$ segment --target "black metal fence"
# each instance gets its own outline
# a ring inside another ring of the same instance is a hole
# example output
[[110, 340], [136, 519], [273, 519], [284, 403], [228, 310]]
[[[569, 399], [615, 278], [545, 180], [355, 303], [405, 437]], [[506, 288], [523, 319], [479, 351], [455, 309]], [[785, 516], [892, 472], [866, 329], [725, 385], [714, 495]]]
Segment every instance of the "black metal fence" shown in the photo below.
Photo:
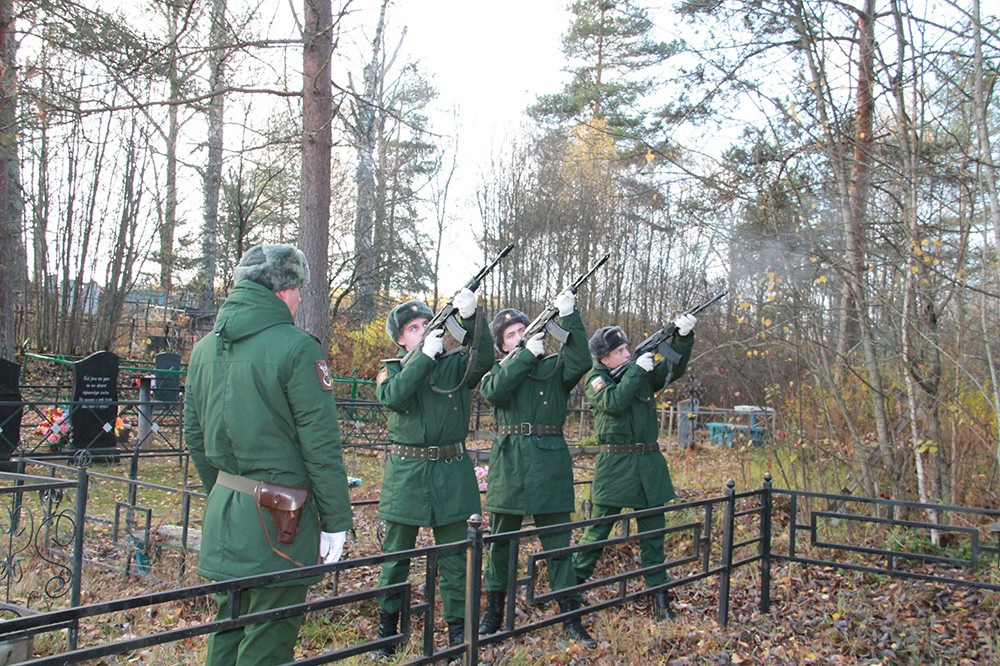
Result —
[[[419, 664], [460, 656], [467, 664], [477, 664], [480, 647], [637, 599], [651, 592], [640, 583], [644, 575], [663, 569], [671, 576], [662, 589], [673, 589], [713, 579], [718, 598], [717, 622], [727, 624], [733, 573], [744, 566], [759, 568], [760, 611], [770, 612], [771, 570], [778, 563], [838, 568], [946, 584], [1000, 590], [992, 564], [1000, 558], [996, 527], [987, 524], [1000, 518], [1000, 511], [955, 507], [772, 488], [769, 475], [759, 489], [737, 493], [731, 480], [719, 496], [614, 516], [496, 535], [487, 534], [478, 516], [470, 517], [468, 539], [457, 543], [365, 557], [269, 575], [195, 586], [88, 605], [79, 605], [82, 568], [87, 561], [84, 534], [89, 485], [103, 476], [79, 467], [74, 480], [4, 474], [3, 496], [9, 507], [2, 533], [7, 544], [22, 543], [27, 531], [39, 557], [57, 569], [54, 588], [70, 591], [70, 608], [40, 612], [7, 602], [3, 607], [15, 617], [0, 624], [0, 641], [47, 635], [51, 655], [28, 662], [34, 664], [78, 663], [174, 642], [275, 618], [363, 606], [370, 615], [376, 597], [399, 593], [403, 599], [400, 634], [382, 639], [366, 635], [295, 663], [325, 664], [386, 646], [409, 643], [409, 636], [419, 624], [418, 651], [408, 663]], [[478, 637], [482, 565], [486, 548], [500, 541], [509, 542], [511, 563], [507, 598], [532, 606], [542, 606], [556, 597], [546, 586], [541, 561], [591, 548], [608, 548], [600, 575], [570, 589], [586, 592], [587, 604], [578, 610], [519, 622], [511, 602], [500, 633]], [[139, 636], [81, 644], [94, 626], [112, 624], [116, 613], [145, 612], [165, 604], [196, 600], [210, 608], [205, 598], [218, 593], [227, 595], [226, 611], [222, 617]], [[434, 639], [437, 563], [440, 555], [458, 550], [465, 552], [467, 564], [466, 643], [453, 648], [436, 649]], [[240, 595], [248, 588], [315, 576], [318, 572], [334, 579], [332, 589], [325, 584], [304, 603], [263, 613], [240, 615]], [[652, 533], [633, 534], [630, 525], [636, 518], [665, 513], [668, 559], [661, 565], [644, 569], [615, 553]], [[538, 536], [610, 522], [619, 526], [606, 541], [547, 551], [537, 549]], [[409, 582], [379, 589], [373, 583], [340, 593], [340, 580], [372, 581], [382, 562], [406, 559], [418, 563]], [[4, 582], [10, 591], [16, 584], [13, 574], [29, 558], [26, 549], [17, 546], [4, 554]], [[27, 497], [39, 496], [38, 520], [32, 522]], [[74, 492], [72, 507], [60, 508], [56, 494]]]

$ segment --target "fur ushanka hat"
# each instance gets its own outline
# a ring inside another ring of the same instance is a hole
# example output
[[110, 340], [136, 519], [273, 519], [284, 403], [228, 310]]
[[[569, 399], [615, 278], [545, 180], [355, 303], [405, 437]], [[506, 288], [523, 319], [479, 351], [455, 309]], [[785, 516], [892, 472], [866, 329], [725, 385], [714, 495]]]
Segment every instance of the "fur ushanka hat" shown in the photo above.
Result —
[[387, 333], [394, 343], [398, 345], [398, 339], [401, 331], [409, 322], [419, 317], [423, 317], [429, 319], [433, 319], [434, 315], [429, 306], [422, 302], [415, 300], [411, 300], [396, 306], [387, 316], [385, 328]]
[[234, 284], [244, 280], [250, 280], [276, 293], [290, 289], [300, 288], [310, 282], [310, 270], [304, 253], [293, 246], [284, 244], [263, 244], [250, 249], [243, 257], [234, 271]]
[[525, 313], [519, 310], [512, 308], [500, 310], [490, 324], [490, 332], [497, 350], [503, 352], [503, 336], [506, 328], [516, 323], [522, 323], [526, 326], [530, 325], [530, 321]]
[[621, 345], [628, 343], [628, 339], [622, 328], [618, 326], [612, 326], [599, 328], [590, 339], [588, 344], [592, 358], [599, 361], [607, 356], [615, 349]]

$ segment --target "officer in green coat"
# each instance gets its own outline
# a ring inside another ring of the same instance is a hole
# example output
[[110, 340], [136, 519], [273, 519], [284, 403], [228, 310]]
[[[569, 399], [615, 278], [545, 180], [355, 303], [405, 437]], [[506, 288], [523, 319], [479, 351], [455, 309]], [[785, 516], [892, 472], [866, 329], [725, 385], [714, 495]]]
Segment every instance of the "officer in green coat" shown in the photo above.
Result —
[[[219, 311], [213, 333], [196, 343], [190, 359], [184, 395], [184, 432], [189, 452], [208, 495], [197, 573], [214, 581], [264, 574], [338, 560], [353, 520], [342, 458], [337, 409], [325, 357], [317, 340], [293, 324], [301, 287], [310, 281], [304, 253], [289, 245], [262, 245], [247, 251], [234, 272], [234, 287]], [[266, 666], [291, 661], [302, 615], [215, 633], [209, 637], [206, 665]], [[309, 491], [292, 544], [284, 545], [269, 512], [258, 507], [253, 493], [259, 482], [275, 483]], [[307, 585], [320, 580], [318, 576], [242, 592], [240, 615], [301, 603], [306, 599]], [[218, 594], [218, 620], [227, 619], [227, 594]]]
[[[498, 436], [491, 449], [489, 477], [485, 505], [490, 514], [490, 525], [493, 535], [520, 530], [524, 516], [532, 514], [536, 527], [543, 527], [570, 522], [575, 506], [571, 457], [562, 430], [567, 414], [567, 404], [571, 391], [591, 366], [584, 327], [571, 290], [565, 290], [553, 302], [559, 314], [556, 322], [569, 333], [568, 340], [559, 354], [545, 356], [544, 333], [537, 333], [525, 342], [524, 347], [502, 365], [497, 362], [483, 380], [480, 393], [494, 408]], [[506, 606], [510, 542], [491, 544], [485, 563], [487, 605], [479, 629], [480, 634], [496, 633], [502, 623]], [[530, 319], [518, 309], [504, 309], [491, 322], [491, 332], [497, 349], [505, 355], [515, 350], [523, 338]], [[550, 588], [555, 591], [575, 585], [575, 577], [571, 557], [547, 559]], [[577, 617], [563, 623], [568, 634], [590, 646], [597, 645]], [[541, 537], [542, 550], [569, 547], [571, 531]], [[559, 598], [560, 613], [578, 609], [582, 598], [577, 593]]]
[[[383, 552], [395, 552], [414, 548], [419, 527], [431, 527], [437, 545], [466, 539], [468, 517], [481, 511], [473, 461], [464, 449], [471, 413], [471, 391], [490, 367], [495, 359], [489, 336], [481, 334], [470, 343], [478, 350], [474, 366], [467, 372], [470, 354], [460, 348], [443, 354], [443, 329], [434, 330], [420, 343], [433, 312], [423, 302], [409, 301], [394, 308], [387, 317], [386, 333], [401, 348], [397, 358], [385, 360], [377, 379], [376, 396], [389, 410], [388, 433], [392, 445], [383, 476], [378, 515], [386, 524]], [[461, 644], [464, 640], [465, 556], [459, 552], [439, 557], [440, 591], [450, 646]], [[380, 613], [379, 638], [397, 635], [401, 603], [399, 595], [379, 598]], [[475, 320], [483, 315], [477, 312], [475, 294], [464, 287], [452, 299], [464, 328], [474, 337]], [[383, 563], [378, 584], [384, 586], [405, 582], [409, 572], [409, 560]], [[406, 352], [416, 350], [404, 367], [400, 361]]]
[[[684, 314], [676, 320], [677, 331], [670, 345], [677, 355], [673, 361], [665, 359], [656, 364], [652, 352], [640, 355], [616, 382], [610, 371], [630, 361], [627, 336], [618, 326], [599, 328], [590, 339], [589, 347], [595, 362], [585, 381], [585, 393], [595, 419], [595, 433], [599, 446], [591, 495], [594, 518], [619, 514], [625, 507], [637, 510], [661, 506], [676, 497], [665, 458], [659, 449], [655, 393], [684, 374], [694, 341], [695, 316]], [[661, 535], [639, 541], [642, 568], [664, 563], [664, 539]], [[574, 559], [577, 578], [582, 582], [591, 576], [601, 553], [600, 548], [576, 552]], [[585, 544], [608, 539], [613, 523], [588, 526], [578, 543]], [[653, 594], [656, 620], [673, 617], [666, 589], [658, 589]], [[637, 519], [637, 533], [665, 528], [664, 514]], [[647, 587], [654, 589], [669, 582], [665, 570], [646, 575]]]

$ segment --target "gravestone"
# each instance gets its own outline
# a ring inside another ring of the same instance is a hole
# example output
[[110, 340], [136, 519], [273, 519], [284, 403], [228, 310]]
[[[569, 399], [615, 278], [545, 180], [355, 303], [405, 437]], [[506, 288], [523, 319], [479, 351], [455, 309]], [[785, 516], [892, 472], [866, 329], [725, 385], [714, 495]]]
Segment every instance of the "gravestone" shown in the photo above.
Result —
[[76, 404], [70, 414], [71, 432], [71, 446], [78, 450], [88, 450], [96, 462], [117, 462], [119, 451], [116, 446], [114, 427], [118, 412], [118, 383], [119, 357], [113, 353], [101, 350], [73, 364], [73, 400]]
[[694, 439], [694, 431], [697, 425], [696, 416], [698, 409], [698, 399], [691, 398], [677, 402], [678, 424], [678, 442], [680, 446], [687, 448], [693, 445]]
[[[0, 471], [16, 472], [16, 463], [10, 460], [20, 443], [20, 431], [23, 409], [22, 405], [0, 404]], [[0, 403], [18, 403], [23, 400], [19, 390], [19, 376], [20, 366], [16, 363], [0, 358]]]
[[[154, 401], [167, 402], [175, 405], [179, 404], [181, 395], [180, 386], [180, 375], [176, 371], [181, 370], [181, 355], [173, 352], [162, 352], [155, 355], [154, 359], [155, 365], [155, 387], [153, 391]], [[174, 372], [159, 372], [165, 370]]]

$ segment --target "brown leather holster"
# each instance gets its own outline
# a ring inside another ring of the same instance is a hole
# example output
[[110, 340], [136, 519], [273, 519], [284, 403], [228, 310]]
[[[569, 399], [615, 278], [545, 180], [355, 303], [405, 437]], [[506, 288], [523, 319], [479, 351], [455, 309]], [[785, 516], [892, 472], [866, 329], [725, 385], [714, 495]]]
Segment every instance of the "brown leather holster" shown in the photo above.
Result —
[[285, 545], [292, 545], [298, 531], [299, 523], [304, 505], [312, 499], [310, 490], [282, 485], [270, 482], [260, 481], [254, 491], [254, 496], [258, 506], [268, 510], [279, 535], [279, 543]]

